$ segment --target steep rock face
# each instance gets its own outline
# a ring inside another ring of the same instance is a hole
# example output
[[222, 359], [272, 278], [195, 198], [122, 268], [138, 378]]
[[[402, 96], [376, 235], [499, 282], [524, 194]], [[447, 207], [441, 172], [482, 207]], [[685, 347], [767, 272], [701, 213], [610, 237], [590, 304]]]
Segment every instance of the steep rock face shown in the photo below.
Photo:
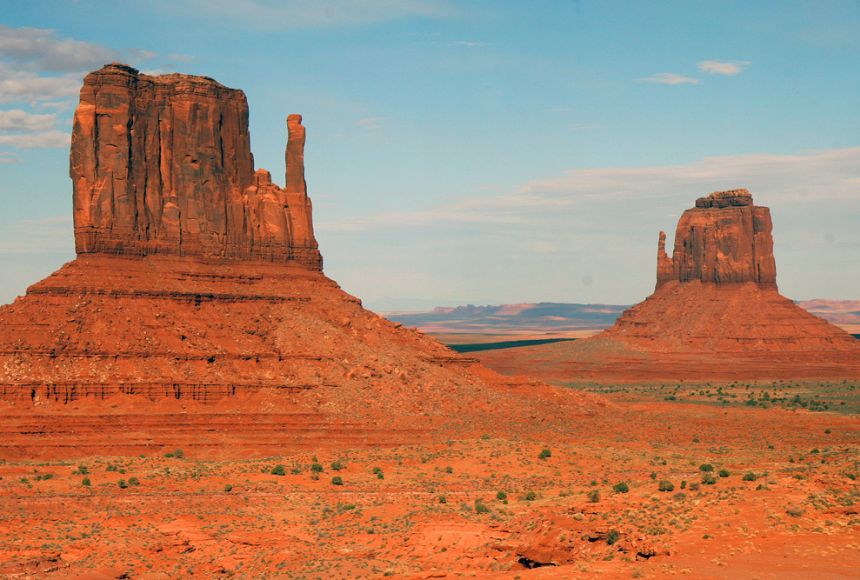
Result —
[[[283, 262], [296, 261], [312, 269], [321, 269], [321, 260], [311, 226], [311, 205], [304, 187], [289, 194], [255, 174], [248, 127], [248, 107], [244, 92], [226, 87], [209, 78], [175, 74], [151, 77], [125, 65], [111, 64], [86, 76], [75, 115], [69, 172], [73, 182], [76, 249], [79, 254], [106, 253], [129, 255], [168, 254], [202, 256], [212, 258], [251, 258]], [[302, 138], [287, 146], [296, 152], [289, 160], [303, 163], [304, 128], [289, 131]], [[288, 167], [287, 173], [303, 174], [303, 168]]]
[[694, 208], [686, 210], [680, 219], [676, 230], [674, 250], [671, 260], [665, 253], [665, 234], [661, 232], [658, 248], [657, 288], [672, 280], [682, 282], [699, 281], [707, 283], [726, 284], [753, 282], [762, 287], [776, 288], [776, 270], [773, 252], [772, 223], [769, 208], [754, 206], [751, 194], [746, 189], [740, 189], [713, 193], [697, 200]]

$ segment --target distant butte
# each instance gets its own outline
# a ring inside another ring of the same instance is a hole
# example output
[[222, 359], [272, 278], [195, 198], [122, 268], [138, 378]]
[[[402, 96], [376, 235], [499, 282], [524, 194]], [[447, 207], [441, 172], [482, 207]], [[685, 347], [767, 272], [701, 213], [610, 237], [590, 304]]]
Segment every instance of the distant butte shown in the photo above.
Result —
[[625, 311], [610, 329], [584, 340], [518, 349], [514, 352], [483, 352], [477, 357], [492, 368], [509, 373], [523, 373], [530, 369], [540, 369], [536, 376], [548, 380], [584, 380], [614, 382], [752, 379], [860, 378], [860, 342], [841, 329], [813, 315], [778, 293], [770, 209], [754, 205], [752, 195], [745, 189], [715, 192], [696, 200], [694, 207], [683, 212], [676, 229], [673, 256], [665, 253], [666, 233], [660, 232], [658, 240], [656, 290], [649, 298]]
[[596, 398], [532, 382], [504, 378], [423, 335], [377, 316], [321, 273], [322, 261], [314, 235], [304, 167], [305, 128], [300, 115], [289, 115], [284, 188], [274, 184], [268, 171], [253, 168], [245, 94], [208, 78], [183, 75], [148, 76], [126, 65], [112, 64], [86, 76], [75, 118], [71, 151], [76, 259], [28, 289], [27, 295], [0, 309], [0, 459], [160, 453], [180, 447], [196, 456], [239, 457], [280, 454], [303, 449], [407, 443], [468, 433], [530, 428], [532, 416], [541, 415], [543, 424], [566, 425], [572, 417], [594, 413]]

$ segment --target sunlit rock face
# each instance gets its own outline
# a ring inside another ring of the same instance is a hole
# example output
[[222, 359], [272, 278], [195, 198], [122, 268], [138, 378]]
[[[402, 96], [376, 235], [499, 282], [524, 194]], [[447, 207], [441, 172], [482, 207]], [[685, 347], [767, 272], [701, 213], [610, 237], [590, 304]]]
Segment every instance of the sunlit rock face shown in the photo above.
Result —
[[176, 74], [148, 76], [127, 65], [111, 64], [86, 76], [74, 120], [69, 173], [73, 181], [75, 237], [77, 254], [100, 253], [127, 255], [169, 254], [231, 259], [260, 259], [279, 262], [295, 261], [311, 269], [321, 270], [322, 262], [312, 228], [311, 205], [304, 182], [303, 153], [305, 134], [300, 115], [291, 115], [288, 125], [290, 137], [287, 148], [287, 189], [273, 184], [265, 169], [255, 172], [248, 127], [248, 107], [245, 94], [206, 77]]

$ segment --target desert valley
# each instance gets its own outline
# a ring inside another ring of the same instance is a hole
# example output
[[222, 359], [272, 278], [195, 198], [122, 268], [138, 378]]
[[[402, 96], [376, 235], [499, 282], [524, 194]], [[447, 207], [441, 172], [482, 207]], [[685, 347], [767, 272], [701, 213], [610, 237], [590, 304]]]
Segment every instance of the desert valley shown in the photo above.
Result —
[[[860, 306], [856, 300], [789, 300], [778, 283], [787, 272], [774, 245], [781, 209], [741, 183], [717, 191], [689, 189], [687, 207], [672, 207], [673, 239], [643, 216], [635, 218], [655, 234], [645, 266], [630, 253], [629, 272], [647, 267], [654, 292], [633, 306], [570, 300], [393, 312], [369, 307], [330, 278], [314, 205], [312, 184], [314, 121], [285, 109], [264, 123], [280, 127], [284, 181], [256, 165], [251, 149], [251, 111], [246, 93], [207, 76], [149, 71], [115, 61], [89, 72], [78, 85], [68, 157], [75, 257], [0, 308], [0, 578], [505, 578], [853, 578], [860, 569]], [[580, 263], [558, 260], [554, 267], [574, 274]], [[519, 198], [503, 202], [526, 213]], [[401, 211], [405, 224], [421, 222]]]

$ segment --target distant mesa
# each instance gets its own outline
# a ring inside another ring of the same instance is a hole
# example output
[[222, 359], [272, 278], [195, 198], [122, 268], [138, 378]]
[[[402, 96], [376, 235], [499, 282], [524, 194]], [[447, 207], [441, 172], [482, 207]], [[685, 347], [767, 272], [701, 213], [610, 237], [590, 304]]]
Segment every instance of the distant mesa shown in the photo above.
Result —
[[626, 310], [610, 328], [593, 337], [573, 343], [560, 343], [511, 351], [478, 355], [485, 364], [503, 372], [522, 373], [530, 368], [538, 369], [538, 377], [550, 380], [592, 380], [612, 382], [630, 382], [662, 380], [860, 378], [860, 343], [848, 333], [803, 309], [778, 293], [770, 209], [754, 205], [752, 196], [745, 188], [712, 193], [697, 200], [694, 207], [685, 211], [677, 224], [672, 257], [665, 252], [666, 235], [661, 231], [658, 240], [656, 290], [646, 300]]
[[323, 264], [313, 232], [311, 204], [304, 180], [304, 155], [305, 132], [300, 115], [289, 115], [285, 189], [275, 185], [266, 170], [255, 171], [248, 126], [249, 110], [244, 92], [226, 87], [207, 77], [172, 74], [152, 77], [126, 65], [110, 64], [86, 76], [74, 120], [70, 164], [73, 187], [75, 241], [78, 254], [101, 253], [128, 255], [166, 254], [224, 259], [248, 258], [279, 262], [293, 261], [319, 271]]

